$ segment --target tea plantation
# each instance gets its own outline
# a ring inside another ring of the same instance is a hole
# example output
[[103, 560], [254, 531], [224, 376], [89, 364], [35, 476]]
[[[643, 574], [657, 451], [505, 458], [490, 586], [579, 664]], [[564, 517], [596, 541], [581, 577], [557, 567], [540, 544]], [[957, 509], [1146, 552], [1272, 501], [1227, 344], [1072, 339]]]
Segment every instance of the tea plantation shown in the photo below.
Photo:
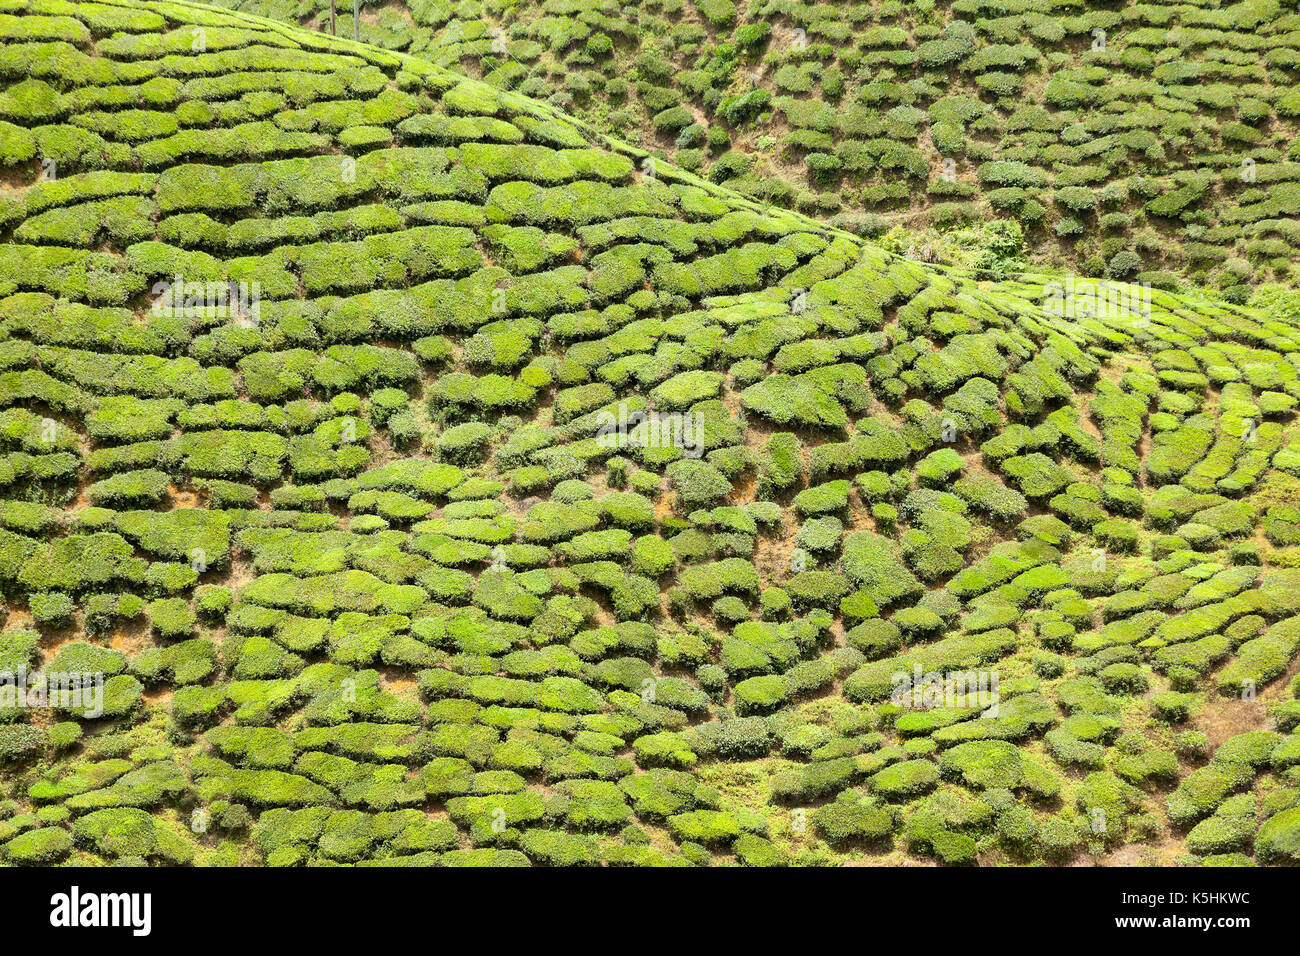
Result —
[[[558, 105], [717, 182], [871, 236], [900, 225], [914, 231], [998, 217], [1016, 218], [1033, 237], [1033, 258], [1094, 276], [1172, 284], [1193, 273], [1243, 303], [1255, 285], [1293, 276], [1300, 239], [1300, 153], [1295, 141], [1300, 113], [1300, 13], [1294, 0], [1086, 3], [1081, 0], [884, 0], [814, 3], [797, 0], [660, 0], [623, 4], [608, 0], [362, 1], [359, 25], [347, 0], [337, 0], [336, 32], [431, 59]], [[223, 4], [328, 30], [329, 0], [220, 0]]]
[[[27, 683], [64, 674], [66, 692], [35, 700], [0, 686], [0, 861], [10, 864], [330, 865], [1286, 864], [1300, 861], [1300, 318], [1283, 308], [1028, 273], [996, 283], [894, 254], [830, 223], [757, 200], [648, 154], [521, 92], [467, 78], [428, 58], [184, 1], [0, 0], [0, 673]], [[1225, 83], [1264, 109], [1254, 125], [1227, 122], [1186, 136], [1219, 141], [1229, 126], [1282, 137], [1284, 46], [1257, 81], [1217, 44], [1291, 37], [1285, 14], [1266, 2], [1225, 8], [1129, 6], [1131, 41], [1109, 54], [1140, 67], [1140, 18], [1176, 9], [1203, 73], [1153, 76], [1122, 87], [1142, 113], [1055, 102], [1018, 133], [994, 110], [980, 142], [1015, 136], [1055, 156], [1057, 135], [1110, 156], [1129, 135], [1104, 122], [1203, 120], [1165, 88], [1211, 97]], [[985, 35], [955, 65], [972, 83], [991, 75], [1034, 82], [1034, 32], [1011, 29], [990, 6], [970, 7]], [[887, 17], [858, 63], [880, 72], [913, 38], [963, 49], [960, 30]], [[1212, 208], [1285, 230], [1284, 158], [1259, 163], [1279, 176]], [[1160, 252], [1266, 240], [1238, 220], [1236, 239], [1191, 204]], [[1083, 53], [1047, 89], [1116, 91]], [[1151, 197], [1201, 182], [1191, 163], [1166, 165]], [[589, 13], [519, 20], [520, 44], [544, 23], [559, 34]], [[1103, 168], [1062, 159], [1057, 171], [1027, 154], [1004, 164], [1052, 173]]]

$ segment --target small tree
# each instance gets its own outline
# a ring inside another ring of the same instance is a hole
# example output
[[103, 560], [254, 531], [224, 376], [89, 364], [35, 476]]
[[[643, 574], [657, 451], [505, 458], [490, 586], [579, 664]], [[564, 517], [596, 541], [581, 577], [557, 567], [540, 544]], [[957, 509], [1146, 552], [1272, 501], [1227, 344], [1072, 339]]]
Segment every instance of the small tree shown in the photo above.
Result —
[[1107, 266], [1107, 273], [1109, 278], [1118, 280], [1128, 278], [1141, 269], [1143, 263], [1139, 255], [1131, 250], [1124, 249], [1118, 252], [1112, 257]]

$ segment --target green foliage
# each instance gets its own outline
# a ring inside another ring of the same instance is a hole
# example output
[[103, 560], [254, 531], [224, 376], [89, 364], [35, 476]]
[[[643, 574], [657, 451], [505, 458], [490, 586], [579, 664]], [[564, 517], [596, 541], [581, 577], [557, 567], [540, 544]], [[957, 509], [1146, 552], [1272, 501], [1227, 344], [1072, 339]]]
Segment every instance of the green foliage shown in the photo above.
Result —
[[[51, 700], [48, 714], [0, 694], [0, 853], [9, 864], [584, 865], [830, 863], [881, 852], [951, 864], [1061, 862], [1146, 840], [1163, 814], [1204, 862], [1293, 862], [1296, 688], [1281, 686], [1300, 648], [1297, 404], [1300, 309], [1290, 292], [1297, 200], [1288, 11], [1269, 7], [1089, 10], [762, 7], [715, 0], [632, 20], [626, 10], [535, 4], [455, 15], [423, 3], [368, 9], [359, 46], [270, 21], [142, 0], [129, 8], [40, 0], [0, 16], [9, 84], [0, 94], [0, 229], [0, 583], [10, 627], [0, 635], [0, 672], [73, 674], [98, 700]], [[997, 673], [996, 701], [898, 704], [899, 681]], [[1260, 721], [1211, 750], [1198, 721], [1221, 706]], [[245, 12], [311, 21], [322, 11], [251, 0]], [[1070, 43], [1099, 23], [1115, 41], [1107, 51]]]

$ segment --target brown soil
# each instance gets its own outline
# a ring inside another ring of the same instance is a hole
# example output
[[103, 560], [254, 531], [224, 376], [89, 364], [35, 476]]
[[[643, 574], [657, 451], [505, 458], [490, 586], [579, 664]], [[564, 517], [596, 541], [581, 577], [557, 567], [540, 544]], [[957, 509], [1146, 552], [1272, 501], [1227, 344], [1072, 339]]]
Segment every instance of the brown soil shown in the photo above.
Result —
[[201, 503], [200, 496], [194, 491], [180, 489], [174, 485], [168, 485], [168, 495], [172, 508], [178, 509], [200, 507]]
[[153, 646], [149, 625], [142, 621], [131, 621], [115, 627], [108, 639], [108, 647], [123, 652], [129, 657], [133, 657]]
[[1212, 692], [1206, 703], [1192, 718], [1191, 722], [1195, 728], [1205, 733], [1212, 748], [1216, 748], [1231, 737], [1244, 732], [1267, 728], [1273, 725], [1268, 713], [1270, 706], [1285, 696], [1292, 682], [1300, 671], [1300, 657], [1290, 663], [1287, 673], [1261, 688], [1253, 700], [1244, 700], [1237, 696], [1225, 697]]
[[753, 501], [756, 482], [755, 476], [749, 472], [732, 480], [733, 491], [728, 497], [729, 505], [742, 506]]

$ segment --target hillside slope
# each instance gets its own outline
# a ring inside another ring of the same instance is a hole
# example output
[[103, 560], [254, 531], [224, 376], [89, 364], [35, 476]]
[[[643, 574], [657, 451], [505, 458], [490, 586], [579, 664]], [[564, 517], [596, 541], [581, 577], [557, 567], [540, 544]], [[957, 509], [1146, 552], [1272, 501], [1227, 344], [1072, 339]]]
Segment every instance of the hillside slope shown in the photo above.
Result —
[[409, 57], [198, 4], [29, 1], [1, 12], [0, 355], [0, 582], [7, 600], [0, 652], [7, 673], [69, 675], [103, 697], [0, 698], [0, 854], [7, 862], [605, 864], [905, 862], [1294, 860], [1299, 826], [1294, 658], [1300, 648], [1300, 439], [1294, 426], [1300, 325], [1249, 310], [1130, 287], [979, 283], [907, 260], [796, 214], [765, 208], [596, 135], [552, 109]]
[[[973, 0], [856, 4], [664, 0], [622, 6], [610, 0], [442, 3], [362, 2], [362, 40], [409, 51], [554, 103], [720, 182], [871, 234], [896, 225], [915, 232], [996, 216], [1017, 218], [1029, 231], [1035, 260], [1091, 275], [1169, 284], [1191, 275], [1243, 303], [1254, 285], [1275, 280], [1293, 285], [1300, 207], [1297, 119], [1300, 115], [1300, 21], [1293, 2], [1085, 4], [1076, 0]], [[228, 5], [328, 29], [328, 0], [222, 0]], [[351, 3], [339, 2], [336, 30], [352, 36]]]

